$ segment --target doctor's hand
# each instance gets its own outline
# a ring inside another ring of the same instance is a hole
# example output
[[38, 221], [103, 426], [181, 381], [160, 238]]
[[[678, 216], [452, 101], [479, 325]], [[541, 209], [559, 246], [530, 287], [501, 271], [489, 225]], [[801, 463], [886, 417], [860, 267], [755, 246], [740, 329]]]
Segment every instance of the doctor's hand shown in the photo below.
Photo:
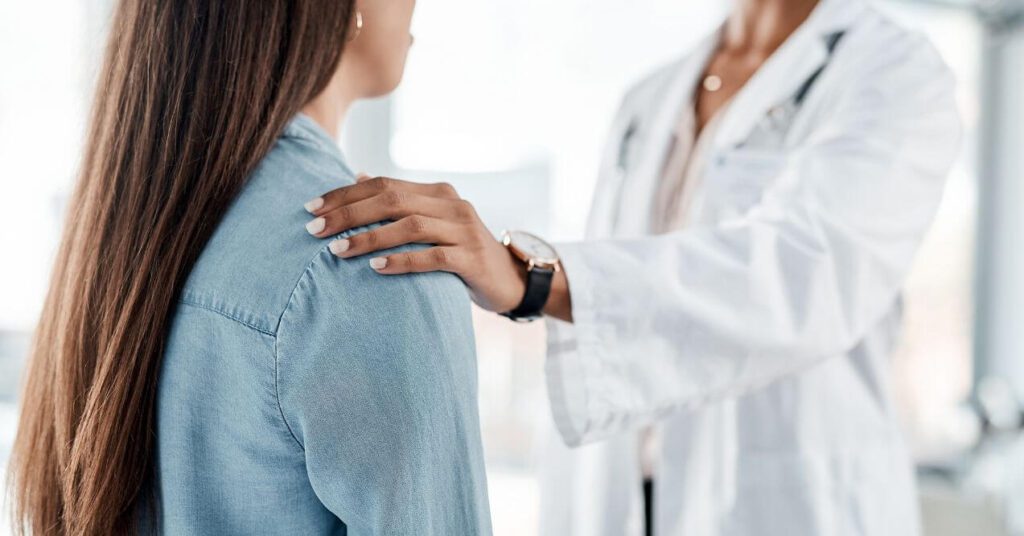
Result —
[[422, 184], [387, 178], [372, 178], [361, 174], [357, 184], [334, 190], [307, 203], [304, 208], [316, 217], [306, 227], [310, 234], [324, 239], [350, 229], [389, 220], [385, 225], [366, 232], [330, 242], [329, 248], [334, 255], [346, 259], [365, 255], [403, 245], [417, 243], [434, 245], [428, 249], [374, 257], [368, 262], [379, 274], [392, 275], [419, 272], [445, 271], [458, 275], [469, 288], [474, 301], [483, 308], [496, 312], [506, 312], [518, 306], [525, 292], [526, 269], [487, 229], [471, 204], [460, 197], [453, 187], [447, 184]]

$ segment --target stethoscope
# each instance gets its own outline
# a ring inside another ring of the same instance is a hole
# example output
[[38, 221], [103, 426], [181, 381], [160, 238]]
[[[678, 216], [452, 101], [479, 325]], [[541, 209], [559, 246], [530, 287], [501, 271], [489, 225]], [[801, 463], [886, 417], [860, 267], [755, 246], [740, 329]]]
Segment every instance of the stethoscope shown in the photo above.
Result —
[[[828, 55], [823, 65], [810, 75], [793, 96], [787, 102], [771, 108], [759, 127], [764, 130], [775, 131], [785, 128], [788, 124], [787, 119], [791, 118], [801, 107], [814, 85], [831, 62], [835, 51], [845, 32], [841, 31], [826, 36], [826, 44]], [[620, 174], [624, 176], [631, 168], [631, 155], [636, 136], [642, 126], [640, 117], [634, 117], [623, 132], [619, 141], [617, 159], [617, 168]], [[738, 147], [742, 147], [746, 142], [741, 142]]]

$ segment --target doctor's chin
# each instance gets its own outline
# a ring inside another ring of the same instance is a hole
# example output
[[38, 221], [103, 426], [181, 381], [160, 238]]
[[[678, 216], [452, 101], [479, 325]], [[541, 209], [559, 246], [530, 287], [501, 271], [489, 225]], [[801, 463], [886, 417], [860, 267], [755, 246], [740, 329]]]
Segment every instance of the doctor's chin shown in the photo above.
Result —
[[264, 0], [60, 0], [0, 3], [0, 536], [212, 535], [621, 536], [1024, 536], [1024, 174], [1024, 0], [587, 0]]

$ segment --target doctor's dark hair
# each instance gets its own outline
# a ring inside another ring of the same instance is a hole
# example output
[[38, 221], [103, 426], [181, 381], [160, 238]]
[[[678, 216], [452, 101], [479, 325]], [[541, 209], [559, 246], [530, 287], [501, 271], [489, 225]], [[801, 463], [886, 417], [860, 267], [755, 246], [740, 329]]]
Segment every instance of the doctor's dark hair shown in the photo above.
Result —
[[9, 477], [16, 533], [42, 535], [126, 534], [153, 529], [145, 523], [159, 506], [152, 488], [156, 393], [165, 342], [179, 292], [199, 255], [251, 171], [268, 152], [289, 120], [326, 87], [337, 69], [352, 20], [354, 0], [120, 0], [116, 6], [106, 53], [99, 77], [80, 175], [71, 201], [46, 303], [33, 343]]

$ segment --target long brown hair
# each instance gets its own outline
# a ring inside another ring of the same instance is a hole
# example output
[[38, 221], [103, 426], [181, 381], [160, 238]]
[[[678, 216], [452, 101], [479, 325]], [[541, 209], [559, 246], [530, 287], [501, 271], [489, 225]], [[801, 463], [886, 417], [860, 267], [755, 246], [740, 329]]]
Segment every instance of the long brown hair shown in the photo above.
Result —
[[147, 502], [155, 431], [155, 397], [166, 336], [178, 293], [207, 240], [250, 173], [292, 117], [327, 86], [339, 63], [353, 11], [353, 0], [121, 0], [116, 8], [109, 42], [100, 76], [80, 178], [72, 198], [46, 304], [35, 337], [9, 476], [17, 533], [68, 535], [122, 534], [141, 530], [139, 513]]

